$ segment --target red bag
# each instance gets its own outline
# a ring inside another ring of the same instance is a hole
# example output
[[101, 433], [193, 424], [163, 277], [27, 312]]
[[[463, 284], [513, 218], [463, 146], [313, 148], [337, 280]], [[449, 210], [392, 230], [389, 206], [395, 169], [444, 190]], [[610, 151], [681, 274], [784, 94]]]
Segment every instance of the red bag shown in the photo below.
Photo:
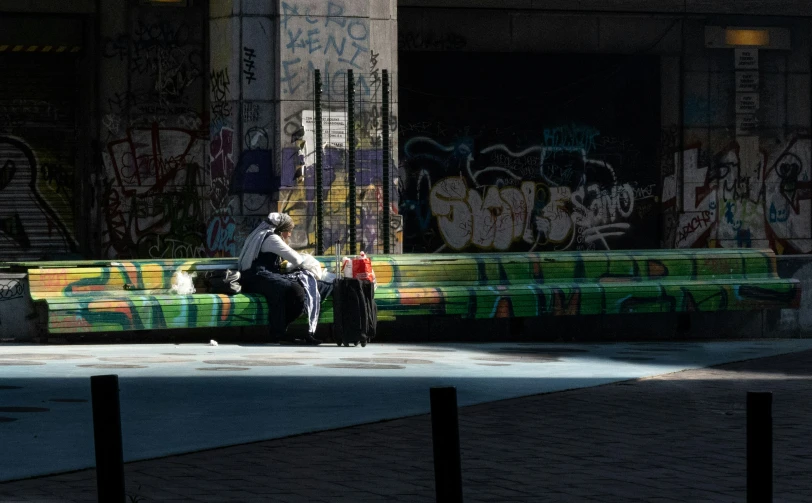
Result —
[[372, 267], [370, 258], [363, 252], [358, 256], [352, 258], [352, 278], [357, 279], [375, 282], [375, 275]]

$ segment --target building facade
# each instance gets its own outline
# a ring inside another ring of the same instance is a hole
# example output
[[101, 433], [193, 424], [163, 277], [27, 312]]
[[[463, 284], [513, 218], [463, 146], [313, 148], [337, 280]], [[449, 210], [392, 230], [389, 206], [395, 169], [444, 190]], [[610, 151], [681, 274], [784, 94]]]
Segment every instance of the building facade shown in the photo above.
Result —
[[[804, 2], [770, 1], [510, 0], [181, 0], [79, 0], [15, 2], [0, 0], [0, 249], [2, 260], [235, 256], [247, 234], [268, 211], [289, 211], [297, 222], [295, 247], [313, 252], [317, 240], [314, 153], [315, 69], [323, 78], [325, 249], [347, 238], [349, 146], [355, 147], [357, 236], [360, 249], [381, 253], [383, 226], [391, 231], [393, 252], [490, 252], [709, 247], [768, 247], [783, 255], [812, 252], [812, 171], [810, 41], [812, 8]], [[390, 99], [384, 104], [383, 69], [391, 76]], [[381, 219], [388, 178], [390, 222]], [[382, 146], [383, 127], [392, 134], [389, 150]], [[356, 82], [348, 87], [348, 69]]]

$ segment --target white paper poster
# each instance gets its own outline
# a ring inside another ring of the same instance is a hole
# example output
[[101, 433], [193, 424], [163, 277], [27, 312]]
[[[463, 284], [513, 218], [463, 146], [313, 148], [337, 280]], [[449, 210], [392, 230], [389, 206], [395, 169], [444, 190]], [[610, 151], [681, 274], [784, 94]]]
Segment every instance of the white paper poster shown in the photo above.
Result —
[[[322, 139], [323, 147], [329, 147], [341, 149], [346, 148], [347, 113], [343, 111], [336, 111], [324, 110], [322, 113]], [[315, 111], [311, 110], [304, 110], [302, 113], [302, 124], [304, 131], [305, 146], [304, 147], [305, 165], [315, 165]]]

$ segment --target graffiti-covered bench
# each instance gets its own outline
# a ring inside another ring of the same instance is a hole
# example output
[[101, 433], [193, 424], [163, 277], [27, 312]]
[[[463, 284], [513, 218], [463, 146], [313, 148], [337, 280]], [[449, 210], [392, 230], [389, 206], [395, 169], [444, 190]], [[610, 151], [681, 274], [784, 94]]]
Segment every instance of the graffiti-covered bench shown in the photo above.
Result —
[[775, 256], [772, 250], [706, 249], [702, 250], [653, 250], [631, 251], [519, 253], [512, 254], [406, 255], [373, 257], [373, 264], [380, 286], [375, 295], [379, 310], [395, 315], [455, 315], [466, 318], [532, 317], [536, 316], [749, 310], [799, 307], [801, 286], [795, 279], [782, 279], [778, 276]]
[[[376, 296], [380, 319], [389, 320], [404, 316], [449, 315], [465, 318], [498, 318], [567, 315], [752, 310], [799, 307], [800, 285], [797, 280], [778, 278], [775, 256], [770, 250], [717, 249], [713, 250], [671, 250], [494, 254], [428, 254], [380, 255], [371, 257], [378, 281]], [[185, 260], [16, 264], [27, 269], [31, 299], [45, 308], [45, 327], [49, 333], [98, 332], [265, 325], [268, 307], [263, 297], [249, 294], [230, 296], [200, 292], [193, 295], [176, 295], [170, 291], [172, 276], [179, 270], [202, 273], [209, 270], [235, 268], [235, 259], [193, 259]], [[321, 323], [332, 322], [331, 298], [322, 305]], [[327, 268], [335, 267], [333, 258], [318, 257]]]
[[204, 293], [189, 295], [176, 295], [171, 289], [173, 276], [179, 271], [194, 272], [200, 275], [212, 270], [235, 268], [235, 259], [181, 259], [177, 260], [142, 260], [115, 262], [81, 262], [26, 264], [29, 290], [33, 301], [46, 309], [43, 322], [48, 333], [104, 332], [206, 327], [248, 326], [262, 324], [267, 318], [267, 304], [262, 296], [246, 294], [232, 296]]

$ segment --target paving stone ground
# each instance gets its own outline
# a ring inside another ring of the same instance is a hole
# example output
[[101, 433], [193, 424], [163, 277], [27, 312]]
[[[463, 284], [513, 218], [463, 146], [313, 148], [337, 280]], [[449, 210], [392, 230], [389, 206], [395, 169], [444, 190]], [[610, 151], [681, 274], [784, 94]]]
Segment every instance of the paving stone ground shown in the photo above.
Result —
[[[459, 409], [465, 502], [745, 502], [745, 404], [747, 391], [773, 391], [775, 502], [812, 502], [812, 350], [589, 388], [495, 402]], [[125, 465], [129, 502], [434, 502], [434, 488], [430, 417], [426, 415], [129, 464]], [[85, 471], [0, 484], [0, 502], [96, 502], [95, 470]]]

